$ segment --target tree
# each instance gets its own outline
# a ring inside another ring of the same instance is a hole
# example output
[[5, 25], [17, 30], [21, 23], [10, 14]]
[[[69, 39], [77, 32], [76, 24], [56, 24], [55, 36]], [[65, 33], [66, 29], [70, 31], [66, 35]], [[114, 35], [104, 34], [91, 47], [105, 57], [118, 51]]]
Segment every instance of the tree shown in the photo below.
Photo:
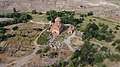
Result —
[[120, 46], [119, 44], [116, 48], [116, 51], [117, 49], [120, 53]]
[[95, 31], [100, 29], [99, 28], [95, 23], [90, 23], [87, 25], [87, 29], [91, 28]]
[[49, 54], [50, 58], [54, 58], [55, 57], [59, 54], [58, 53], [53, 51], [54, 52], [50, 52]]
[[14, 9], [13, 7], [13, 12], [16, 13], [17, 12], [15, 7]]
[[120, 39], [118, 39], [114, 42], [120, 44]]
[[37, 11], [36, 10], [32, 10], [32, 14], [37, 14]]
[[6, 31], [4, 30], [0, 30], [0, 33], [4, 34]]
[[47, 51], [50, 50], [50, 47], [46, 47], [42, 49], [43, 54], [44, 53], [45, 53], [49, 52]]
[[85, 17], [85, 14], [80, 14], [80, 17]]
[[93, 15], [93, 12], [88, 12], [87, 15], [89, 16]]
[[18, 26], [16, 26], [11, 29], [14, 30], [14, 31], [18, 29]]
[[95, 54], [94, 57], [94, 63], [99, 63], [103, 62], [104, 58], [105, 58], [102, 54], [98, 53], [99, 54]]
[[112, 42], [112, 38], [110, 37], [106, 37], [105, 40], [107, 42]]
[[85, 44], [82, 48], [81, 46], [80, 55], [81, 58], [80, 61], [82, 64], [93, 64], [94, 60], [94, 57], [93, 57], [96, 52], [96, 49], [94, 48], [93, 47], [94, 44], [88, 43], [90, 42], [85, 42]]
[[108, 25], [103, 24], [101, 30], [102, 33], [106, 33], [107, 29], [108, 29]]
[[103, 67], [107, 67], [104, 63], [102, 66]]
[[[93, 64], [94, 62], [94, 56], [96, 52], [96, 48], [93, 47], [94, 44], [89, 43], [91, 42], [86, 41], [84, 46], [80, 46], [82, 47], [78, 50], [77, 50], [74, 52], [72, 57], [71, 58], [72, 60], [77, 59], [79, 64], [78, 65], [81, 64]], [[80, 61], [79, 59], [80, 57]], [[75, 63], [77, 63], [76, 61]], [[81, 63], [79, 63], [79, 62], [80, 62]], [[77, 67], [77, 66], [76, 65], [76, 67]]]
[[2, 51], [2, 47], [0, 47], [0, 53]]
[[80, 56], [80, 51], [79, 50], [75, 50], [75, 52], [73, 54], [71, 59], [72, 59], [76, 58]]
[[0, 34], [0, 41], [3, 41], [6, 37], [4, 34]]
[[108, 49], [108, 48], [104, 46], [100, 49], [103, 51], [107, 51]]
[[42, 15], [44, 13], [40, 12], [39, 11], [39, 15]]
[[74, 63], [71, 61], [70, 60], [69, 67], [75, 67]]
[[47, 11], [46, 14], [47, 15], [56, 14], [58, 13], [54, 10], [49, 10], [51, 11]]

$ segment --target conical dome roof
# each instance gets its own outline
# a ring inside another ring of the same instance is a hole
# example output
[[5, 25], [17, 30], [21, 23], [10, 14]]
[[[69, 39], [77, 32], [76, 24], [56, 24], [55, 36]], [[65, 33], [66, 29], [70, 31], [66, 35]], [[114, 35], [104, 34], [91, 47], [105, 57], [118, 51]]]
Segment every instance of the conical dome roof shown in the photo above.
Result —
[[61, 18], [59, 17], [58, 16], [55, 20], [55, 22], [61, 22]]

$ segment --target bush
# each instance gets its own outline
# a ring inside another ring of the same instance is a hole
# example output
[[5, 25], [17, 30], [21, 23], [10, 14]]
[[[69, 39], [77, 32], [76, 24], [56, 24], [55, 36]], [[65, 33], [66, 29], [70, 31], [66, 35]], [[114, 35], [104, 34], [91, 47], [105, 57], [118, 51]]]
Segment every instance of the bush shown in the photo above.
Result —
[[114, 31], [111, 29], [109, 29], [109, 33], [112, 33]]
[[42, 31], [44, 29], [38, 28], [33, 28], [33, 30], [38, 31]]
[[40, 12], [39, 11], [39, 15], [42, 15], [44, 13]]
[[36, 10], [32, 10], [32, 14], [37, 14], [37, 11]]
[[104, 40], [103, 39], [101, 36], [97, 36], [96, 39], [100, 41]]
[[94, 61], [95, 63], [99, 63], [104, 62], [102, 61], [106, 58], [101, 54], [96, 54], [94, 57]]
[[106, 37], [105, 40], [107, 42], [112, 42], [112, 38], [110, 37]]
[[102, 66], [103, 67], [107, 67], [104, 63]]
[[86, 17], [86, 14], [80, 14], [80, 17]]
[[87, 15], [89, 16], [93, 15], [93, 12], [88, 12]]
[[109, 59], [112, 61], [120, 61], [120, 55], [118, 54], [111, 54], [110, 56], [109, 54]]
[[119, 44], [116, 48], [116, 51], [117, 49], [120, 53], [120, 46]]
[[118, 39], [114, 42], [120, 44], [120, 39]]
[[6, 37], [4, 34], [0, 34], [0, 41], [2, 41], [7, 38]]
[[114, 31], [114, 33], [117, 33], [117, 31]]
[[36, 54], [40, 54], [42, 51], [40, 48], [36, 53]]
[[56, 57], [58, 54], [59, 53], [52, 51], [54, 52], [50, 52], [49, 55], [49, 57], [52, 58]]
[[18, 26], [16, 26], [11, 29], [14, 30], [14, 31], [18, 29]]
[[116, 43], [114, 42], [113, 41], [112, 46], [116, 46]]
[[44, 53], [45, 53], [49, 52], [47, 51], [51, 49], [48, 47], [46, 47], [42, 49], [43, 54]]
[[119, 30], [119, 27], [116, 26], [115, 29], [118, 30]]
[[107, 51], [108, 49], [108, 48], [104, 46], [100, 49], [103, 51]]
[[0, 30], [0, 33], [4, 34], [6, 31], [2, 30]]

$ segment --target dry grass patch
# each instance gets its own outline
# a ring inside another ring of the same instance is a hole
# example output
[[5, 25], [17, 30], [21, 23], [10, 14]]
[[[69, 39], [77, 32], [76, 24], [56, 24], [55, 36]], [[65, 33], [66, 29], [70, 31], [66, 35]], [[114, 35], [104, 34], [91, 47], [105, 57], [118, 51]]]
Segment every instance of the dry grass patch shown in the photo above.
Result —
[[[16, 30], [11, 32], [11, 34], [14, 34], [16, 36], [11, 38], [10, 38], [7, 40], [6, 41], [5, 45], [7, 45], [5, 51], [4, 49], [4, 53], [2, 53], [2, 56], [11, 57], [16, 58], [24, 56], [32, 53], [35, 47], [33, 43], [33, 41], [37, 38], [41, 31], [36, 31], [32, 29], [37, 28], [44, 28], [44, 25], [40, 25], [29, 23], [26, 23], [18, 25], [19, 28]], [[10, 29], [13, 28], [9, 26], [8, 28]], [[9, 61], [7, 59], [4, 61]], [[8, 31], [7, 34], [9, 33]], [[1, 57], [1, 53], [0, 55]]]
[[36, 22], [42, 22], [40, 21], [44, 22], [48, 22], [47, 17], [47, 15], [45, 14], [40, 15], [38, 14], [29, 14], [34, 18], [32, 20]]
[[84, 42], [82, 41], [78, 38], [72, 38], [71, 41], [73, 45], [80, 46], [84, 45]]

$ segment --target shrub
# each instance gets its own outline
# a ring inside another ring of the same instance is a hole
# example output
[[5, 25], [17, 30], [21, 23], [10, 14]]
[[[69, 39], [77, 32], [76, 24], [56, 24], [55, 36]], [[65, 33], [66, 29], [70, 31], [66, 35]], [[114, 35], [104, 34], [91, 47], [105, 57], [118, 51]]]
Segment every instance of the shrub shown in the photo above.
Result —
[[110, 54], [112, 55], [108, 55], [111, 57], [108, 58], [112, 61], [120, 61], [120, 55], [118, 54]]
[[37, 11], [36, 10], [32, 10], [32, 14], [37, 14]]
[[108, 48], [104, 46], [100, 49], [103, 51], [107, 51], [108, 49]]
[[88, 12], [87, 15], [89, 16], [93, 15], [93, 12]]
[[119, 30], [119, 27], [116, 26], [115, 29], [118, 30]]
[[16, 26], [11, 29], [14, 30], [14, 31], [18, 29], [18, 26]]
[[106, 37], [105, 40], [107, 42], [112, 42], [112, 38], [110, 37]]
[[97, 36], [96, 39], [100, 41], [104, 40], [103, 39], [101, 36]]
[[0, 34], [0, 41], [3, 41], [6, 37], [4, 34]]
[[114, 31], [114, 33], [117, 33], [117, 31]]
[[118, 39], [114, 42], [120, 44], [120, 39]]
[[116, 48], [116, 51], [117, 49], [120, 53], [120, 46], [119, 44]]
[[40, 54], [42, 51], [40, 48], [36, 53], [36, 54]]
[[110, 28], [109, 33], [112, 33], [114, 31], [111, 29]]
[[116, 46], [116, 43], [114, 42], [113, 41], [112, 46]]
[[4, 34], [6, 31], [2, 30], [0, 30], [0, 33]]
[[96, 54], [94, 57], [94, 61], [95, 63], [99, 63], [104, 62], [102, 61], [106, 58], [101, 54]]
[[80, 14], [80, 17], [85, 17], [85, 14]]
[[40, 12], [39, 11], [39, 15], [42, 15], [44, 13]]
[[38, 31], [42, 31], [44, 29], [38, 28], [33, 28], [33, 30]]
[[50, 52], [49, 54], [50, 58], [54, 58], [55, 57], [59, 54], [58, 53], [53, 51], [54, 52]]
[[92, 22], [92, 19], [89, 19], [90, 22]]
[[42, 49], [43, 54], [44, 53], [45, 53], [49, 52], [47, 51], [51, 49], [48, 47], [46, 47]]
[[107, 67], [104, 63], [102, 66], [103, 67]]

